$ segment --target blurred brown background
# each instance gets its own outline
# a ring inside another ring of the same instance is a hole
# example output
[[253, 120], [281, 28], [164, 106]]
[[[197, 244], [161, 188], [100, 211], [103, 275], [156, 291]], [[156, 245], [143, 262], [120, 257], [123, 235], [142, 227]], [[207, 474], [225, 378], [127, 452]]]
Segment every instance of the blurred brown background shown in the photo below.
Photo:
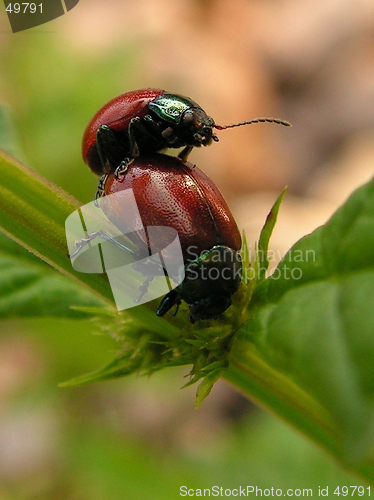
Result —
[[[137, 88], [157, 87], [192, 97], [221, 125], [261, 116], [278, 117], [292, 122], [291, 130], [267, 123], [218, 132], [220, 143], [191, 152], [190, 160], [208, 173], [227, 198], [239, 224], [253, 246], [272, 203], [287, 184], [289, 189], [281, 208], [271, 247], [281, 255], [299, 238], [324, 223], [354, 189], [372, 177], [374, 169], [374, 4], [372, 0], [126, 0], [83, 0], [67, 14], [51, 23], [13, 35], [4, 11], [0, 19], [0, 100], [10, 111], [18, 136], [13, 152], [38, 171], [85, 203], [92, 200], [97, 181], [80, 159], [80, 138], [89, 119], [103, 104], [118, 94]], [[296, 482], [303, 487], [319, 482], [343, 484], [349, 477], [302, 439], [243, 400], [222, 382], [197, 414], [193, 409], [193, 390], [177, 391], [187, 370], [156, 375], [150, 380], [123, 380], [75, 390], [58, 389], [56, 383], [110, 361], [112, 345], [107, 337], [91, 337], [91, 325], [53, 320], [2, 321], [0, 345], [0, 499], [89, 499], [177, 498], [179, 485], [188, 483], [193, 487], [207, 487], [215, 482], [254, 483], [265, 486], [291, 487]]]
[[[374, 4], [369, 0], [307, 1], [254, 1], [236, 0], [229, 2], [223, 0], [161, 1], [144, 0], [136, 3], [111, 1], [109, 8], [101, 2], [91, 2], [89, 11], [81, 9], [81, 15], [71, 16], [69, 36], [64, 29], [64, 43], [72, 44], [75, 51], [82, 51], [88, 60], [111, 50], [125, 41], [136, 52], [130, 88], [158, 87], [188, 95], [198, 102], [218, 123], [225, 124], [259, 116], [274, 116], [289, 120], [293, 125], [292, 130], [270, 125], [254, 125], [219, 133], [220, 144], [194, 152], [190, 159], [210, 174], [232, 204], [241, 226], [250, 231], [262, 203], [261, 198], [252, 193], [270, 192], [276, 196], [287, 184], [290, 191], [283, 216], [290, 219], [288, 226], [306, 224], [295, 236], [301, 236], [323, 222], [353, 189], [371, 177], [374, 164], [373, 128], [374, 124]], [[121, 72], [127, 73], [125, 57], [117, 69], [118, 93], [128, 90], [121, 82]], [[295, 240], [289, 226], [290, 242]], [[265, 212], [270, 204], [266, 198]]]

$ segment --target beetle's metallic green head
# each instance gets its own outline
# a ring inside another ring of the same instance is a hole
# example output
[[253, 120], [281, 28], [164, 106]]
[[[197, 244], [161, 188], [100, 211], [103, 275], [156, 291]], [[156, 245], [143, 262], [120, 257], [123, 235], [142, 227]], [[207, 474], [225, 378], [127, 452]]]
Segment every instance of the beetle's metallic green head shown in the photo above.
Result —
[[170, 136], [171, 141], [174, 141], [173, 147], [186, 146], [190, 146], [197, 147], [210, 145], [212, 141], [219, 141], [213, 132], [214, 122], [197, 103], [186, 97], [175, 94], [164, 93], [148, 104], [149, 108], [160, 118], [171, 126], [165, 129], [167, 132], [164, 137]]

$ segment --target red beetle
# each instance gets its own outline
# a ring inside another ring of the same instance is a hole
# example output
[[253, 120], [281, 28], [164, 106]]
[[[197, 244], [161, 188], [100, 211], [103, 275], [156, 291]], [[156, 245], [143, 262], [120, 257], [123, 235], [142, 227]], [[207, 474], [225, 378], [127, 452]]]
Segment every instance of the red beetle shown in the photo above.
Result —
[[[178, 234], [182, 249], [184, 260], [189, 262], [195, 254], [200, 254], [216, 245], [225, 245], [237, 251], [241, 249], [241, 236], [231, 212], [223, 196], [208, 176], [201, 170], [190, 163], [167, 155], [158, 154], [137, 159], [129, 166], [125, 174], [117, 179], [113, 174], [109, 175], [104, 188], [105, 195], [113, 194], [126, 189], [132, 189], [144, 227], [153, 226], [168, 226], [174, 228]], [[127, 198], [118, 198], [118, 203], [112, 203], [103, 209], [109, 219], [123, 233], [127, 233], [127, 226], [123, 214], [130, 211], [125, 205]], [[162, 249], [163, 242], [159, 242]]]
[[95, 174], [101, 175], [107, 173], [115, 172], [117, 177], [123, 172], [130, 161], [140, 155], [157, 152], [167, 148], [184, 148], [179, 155], [181, 159], [186, 160], [193, 147], [207, 146], [218, 139], [213, 132], [214, 127], [219, 130], [259, 122], [275, 122], [289, 127], [289, 123], [278, 119], [268, 118], [258, 118], [226, 126], [216, 125], [213, 119], [195, 102], [190, 98], [158, 89], [143, 89], [125, 93], [111, 100], [98, 111], [88, 124], [83, 137], [82, 150], [83, 158]]
[[[129, 161], [143, 153], [155, 152], [167, 148], [175, 148], [186, 147], [180, 156], [186, 159], [193, 146], [209, 145], [214, 140], [218, 140], [212, 131], [214, 124], [213, 119], [207, 116], [200, 106], [189, 98], [167, 92], [160, 89], [143, 89], [125, 93], [111, 100], [99, 110], [89, 123], [84, 133], [82, 147], [83, 159], [96, 174], [109, 173], [114, 171], [125, 160]], [[118, 168], [117, 175], [122, 170]]]
[[[103, 190], [103, 197], [100, 204], [108, 219], [124, 234], [128, 233], [128, 224], [126, 215], [132, 210], [131, 199], [127, 196], [110, 197], [106, 205], [106, 196], [132, 189], [141, 219], [138, 224], [140, 228], [167, 226], [173, 228], [178, 233], [183, 255], [185, 276], [183, 282], [163, 298], [157, 310], [157, 315], [162, 316], [175, 305], [179, 305], [182, 299], [190, 306], [190, 320], [215, 318], [231, 305], [233, 295], [238, 289], [241, 279], [242, 266], [239, 252], [241, 247], [241, 236], [235, 221], [227, 204], [221, 193], [208, 176], [195, 166], [178, 158], [160, 154], [137, 158], [129, 165], [124, 175], [117, 179], [113, 173], [108, 175]], [[152, 247], [152, 252], [157, 252], [169, 244], [165, 239], [164, 232], [156, 241], [159, 248]], [[144, 247], [147, 242], [139, 240], [140, 232], [129, 238], [139, 248]], [[143, 273], [147, 278], [147, 284], [158, 274], [145, 269]], [[77, 244], [77, 251], [97, 234], [91, 234], [89, 240], [83, 240]], [[143, 294], [148, 290], [146, 286], [139, 288]], [[140, 254], [134, 256], [140, 258]]]

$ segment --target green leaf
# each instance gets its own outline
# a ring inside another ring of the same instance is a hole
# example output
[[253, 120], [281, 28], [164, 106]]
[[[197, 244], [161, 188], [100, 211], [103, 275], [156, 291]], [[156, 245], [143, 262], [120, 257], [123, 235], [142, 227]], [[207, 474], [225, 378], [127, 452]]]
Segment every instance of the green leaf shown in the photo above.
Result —
[[134, 373], [134, 371], [139, 369], [138, 358], [134, 362], [129, 355], [123, 357], [114, 359], [112, 362], [102, 369], [76, 377], [59, 384], [60, 387], [71, 387], [84, 385], [100, 381], [108, 380], [125, 376]]
[[277, 220], [278, 212], [284, 196], [286, 192], [287, 188], [286, 187], [279, 196], [273, 206], [267, 217], [264, 225], [261, 231], [257, 250], [256, 255], [257, 264], [258, 268], [257, 273], [257, 280], [262, 281], [266, 274], [269, 264], [268, 255], [267, 257], [268, 251], [269, 241]]
[[[1, 276], [0, 287], [0, 319], [8, 318], [40, 316], [55, 316], [71, 318], [82, 318], [93, 315], [91, 311], [79, 310], [78, 307], [104, 307], [105, 303], [94, 295], [56, 271], [29, 252], [0, 233], [0, 272]], [[72, 304], [78, 309], [72, 309]]]
[[373, 444], [374, 390], [374, 269], [332, 281], [326, 280], [314, 283], [289, 292], [276, 304], [263, 309], [255, 320], [261, 323], [260, 331], [262, 337], [259, 341], [263, 352], [272, 365], [283, 371], [324, 405], [335, 418], [343, 432], [347, 458], [360, 459], [371, 450]]
[[282, 260], [274, 274], [256, 289], [254, 299], [262, 295], [262, 300], [273, 302], [290, 289], [301, 286], [308, 282], [340, 276], [358, 270], [374, 266], [374, 180], [354, 192], [343, 206], [339, 208], [328, 222], [296, 243]]
[[1, 177], [0, 194], [0, 231], [46, 262], [53, 267], [82, 285], [98, 296], [113, 305], [113, 298], [107, 278], [104, 274], [86, 274], [76, 272], [72, 267], [68, 253], [65, 235], [65, 220], [80, 204], [70, 196], [28, 167], [6, 153], [0, 150], [0, 173]]
[[[374, 437], [374, 180], [354, 193], [326, 224], [296, 243], [280, 263], [274, 274], [255, 289], [248, 313], [250, 317], [236, 335], [231, 356], [232, 373], [226, 373], [229, 380], [238, 368], [254, 377], [254, 364], [258, 362], [257, 383], [251, 388], [269, 406], [275, 405], [277, 412], [281, 412], [347, 464], [358, 464], [363, 460], [370, 460], [370, 477], [374, 477], [373, 463]], [[297, 396], [299, 390], [312, 399], [308, 401], [302, 396]], [[272, 371], [273, 382], [266, 374]], [[293, 413], [299, 405], [299, 414]], [[269, 383], [273, 385], [272, 389], [266, 388]]]
[[195, 404], [195, 408], [198, 409], [203, 401], [209, 394], [212, 388], [216, 381], [220, 378], [222, 371], [221, 369], [211, 371], [208, 375], [204, 377], [202, 381], [199, 385], [197, 390]]

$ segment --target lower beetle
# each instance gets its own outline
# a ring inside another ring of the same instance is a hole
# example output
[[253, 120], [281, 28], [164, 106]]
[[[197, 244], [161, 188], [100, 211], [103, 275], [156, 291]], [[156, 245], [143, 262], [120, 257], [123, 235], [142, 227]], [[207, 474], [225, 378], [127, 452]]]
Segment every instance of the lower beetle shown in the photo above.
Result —
[[[232, 296], [238, 289], [241, 280], [242, 266], [240, 254], [241, 244], [241, 236], [232, 214], [223, 196], [208, 176], [195, 166], [178, 158], [160, 154], [137, 158], [129, 165], [124, 175], [117, 178], [113, 173], [109, 174], [103, 186], [104, 203], [105, 196], [132, 189], [140, 215], [142, 227], [157, 226], [167, 226], [173, 228], [178, 234], [183, 255], [184, 269], [184, 281], [163, 298], [157, 310], [157, 315], [162, 316], [174, 306], [178, 306], [183, 299], [189, 306], [191, 323], [198, 319], [212, 319], [223, 313], [232, 304]], [[107, 205], [103, 204], [102, 209], [109, 220], [124, 234], [128, 232], [124, 214], [131, 210], [126, 196], [117, 196], [115, 200]], [[148, 273], [145, 269], [146, 285], [139, 288], [142, 294], [146, 293], [147, 285], [156, 274]], [[83, 240], [77, 243], [78, 250], [95, 236], [91, 234], [89, 240]], [[165, 246], [165, 242], [159, 241], [160, 246]]]

